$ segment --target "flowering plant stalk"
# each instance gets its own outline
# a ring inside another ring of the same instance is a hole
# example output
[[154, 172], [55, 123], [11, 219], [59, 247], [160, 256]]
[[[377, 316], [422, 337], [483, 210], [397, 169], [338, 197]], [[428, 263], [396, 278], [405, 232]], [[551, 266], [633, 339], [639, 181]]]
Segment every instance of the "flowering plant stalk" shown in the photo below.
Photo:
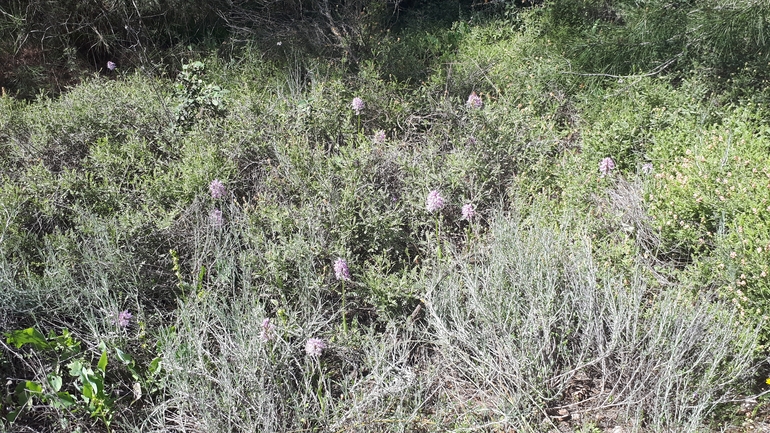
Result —
[[475, 230], [475, 226], [474, 221], [477, 214], [474, 206], [470, 202], [462, 207], [462, 219], [468, 221], [468, 225], [466, 228], [466, 247], [470, 248], [470, 244]]
[[442, 258], [442, 254], [440, 236], [440, 211], [445, 205], [444, 199], [438, 190], [431, 190], [426, 201], [426, 207], [427, 211], [435, 215], [435, 219], [437, 250], [437, 256], [440, 261]]
[[[316, 397], [322, 413], [326, 411], [326, 402], [324, 396], [324, 389], [325, 381], [321, 358], [323, 352], [327, 347], [326, 342], [320, 338], [314, 337], [306, 340], [305, 350], [307, 358], [311, 363], [305, 365], [313, 370], [306, 370], [305, 376], [306, 386], [310, 389], [315, 388]], [[313, 384], [314, 380], [317, 383]]]
[[351, 103], [352, 108], [355, 113], [357, 117], [357, 132], [360, 133], [361, 131], [361, 121], [360, 117], [361, 111], [364, 107], [364, 101], [359, 97], [355, 97]]
[[335, 261], [334, 266], [335, 276], [337, 280], [341, 281], [341, 302], [343, 330], [344, 333], [347, 333], [346, 308], [346, 294], [345, 290], [346, 282], [350, 280], [350, 274], [348, 266], [346, 260], [340, 257]]
[[341, 284], [341, 294], [342, 298], [341, 300], [342, 306], [341, 304], [342, 315], [343, 333], [347, 334], [346, 308], [346, 300], [345, 285], [345, 281], [343, 280]]
[[436, 214], [435, 218], [435, 222], [436, 242], [437, 242], [436, 251], [437, 258], [441, 261], [443, 256], [442, 253], [441, 243], [440, 230], [440, 216]]

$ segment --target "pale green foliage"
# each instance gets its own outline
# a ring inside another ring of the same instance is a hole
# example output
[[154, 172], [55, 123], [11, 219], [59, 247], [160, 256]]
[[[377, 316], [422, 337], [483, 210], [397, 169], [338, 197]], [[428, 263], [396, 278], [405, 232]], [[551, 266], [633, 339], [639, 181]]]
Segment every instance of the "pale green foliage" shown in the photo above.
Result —
[[[699, 431], [706, 416], [715, 406], [736, 396], [730, 391], [753, 375], [753, 353], [757, 346], [756, 324], [747, 326], [736, 319], [727, 305], [713, 302], [706, 297], [690, 296], [673, 286], [650, 287], [645, 280], [645, 269], [636, 267], [628, 279], [623, 270], [598, 266], [591, 251], [599, 245], [593, 244], [578, 220], [551, 221], [537, 208], [526, 218], [515, 215], [498, 215], [492, 224], [489, 244], [477, 244], [467, 253], [454, 255], [451, 267], [436, 269], [425, 296], [429, 325], [437, 348], [435, 360], [445, 368], [443, 395], [459, 410], [504, 426], [526, 429], [539, 419], [542, 405], [559, 406], [563, 399], [575, 404], [564, 406], [587, 411], [620, 410], [619, 421], [654, 431], [667, 431], [673, 425], [680, 431]], [[575, 397], [575, 378], [581, 378], [588, 391]]]
[[[764, 77], [762, 67], [747, 65], [722, 81], [709, 57], [687, 53], [694, 66], [701, 59], [708, 68], [690, 73], [676, 63], [678, 75], [584, 76], [586, 70], [637, 72], [678, 49], [642, 28], [645, 20], [673, 33], [681, 14], [653, 1], [648, 12], [622, 2], [556, 2], [532, 10], [478, 3], [479, 14], [434, 4], [405, 19], [417, 23], [433, 10], [445, 17], [426, 28], [347, 27], [332, 52], [346, 52], [340, 62], [304, 55], [294, 39], [223, 46], [207, 57], [189, 46], [165, 66], [167, 74], [152, 78], [125, 70], [88, 79], [59, 97], [23, 102], [0, 98], [0, 328], [14, 332], [32, 328], [57, 337], [65, 327], [84, 349], [74, 376], [48, 374], [66, 363], [43, 346], [1, 345], [0, 371], [14, 383], [10, 411], [30, 403], [16, 397], [35, 393], [36, 411], [22, 411], [11, 428], [90, 429], [106, 424], [90, 417], [94, 413], [128, 431], [428, 431], [504, 429], [547, 432], [560, 409], [591, 412], [610, 409], [612, 420], [572, 422], [571, 428], [608, 428], [610, 423], [656, 431], [703, 431], [731, 398], [761, 392], [752, 386], [768, 332], [758, 330], [765, 312], [766, 218], [767, 112], [762, 91], [742, 100]], [[54, 388], [76, 397], [94, 376], [102, 381], [102, 405], [74, 410], [58, 405]], [[589, 33], [587, 56], [630, 31], [637, 39], [583, 62], [564, 43]], [[354, 1], [341, 14], [305, 22], [347, 23], [355, 10], [374, 20], [384, 9], [380, 1], [365, 11]], [[336, 280], [332, 263], [340, 256], [348, 262], [350, 281]], [[306, 357], [307, 339], [322, 338], [326, 345], [321, 356]], [[207, 187], [214, 178], [225, 184], [228, 196], [213, 200]], [[445, 206], [428, 213], [425, 197], [440, 190]], [[115, 315], [128, 309], [134, 315], [129, 327], [116, 326]], [[601, 177], [598, 163], [611, 157], [617, 167]], [[471, 203], [478, 214], [470, 222], [462, 218], [462, 206]], [[261, 339], [265, 319], [275, 326], [270, 339]], [[350, 108], [354, 96], [366, 102], [359, 115]], [[687, 34], [709, 47], [708, 35]], [[566, 9], [559, 27], [552, 12]], [[472, 91], [483, 104], [467, 106]], [[762, 12], [762, 4], [745, 4], [747, 10]], [[604, 70], [613, 55], [623, 59]]]

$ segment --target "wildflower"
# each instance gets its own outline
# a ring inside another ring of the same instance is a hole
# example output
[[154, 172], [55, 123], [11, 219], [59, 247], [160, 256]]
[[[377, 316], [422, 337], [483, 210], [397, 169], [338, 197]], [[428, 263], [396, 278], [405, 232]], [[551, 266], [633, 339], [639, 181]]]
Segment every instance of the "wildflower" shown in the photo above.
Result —
[[133, 316], [132, 315], [128, 310], [123, 310], [125, 311], [122, 311], [118, 314], [117, 323], [121, 328], [125, 328], [129, 325], [130, 321], [130, 320]]
[[432, 213], [443, 208], [445, 206], [445, 202], [438, 190], [432, 190], [429, 194], [426, 201], [426, 208], [428, 212]]
[[323, 351], [326, 347], [325, 343], [322, 339], [318, 338], [311, 338], [307, 340], [305, 347], [305, 351], [308, 356], [315, 357], [320, 357]]
[[364, 108], [364, 102], [361, 98], [357, 97], [355, 97], [352, 101], [351, 105], [356, 115], [360, 115], [361, 110]]
[[336, 280], [348, 281], [351, 279], [349, 271], [348, 266], [345, 260], [341, 258], [337, 258], [333, 265], [335, 273]]
[[134, 396], [134, 401], [139, 401], [142, 397], [142, 390], [141, 385], [139, 382], [135, 382], [132, 387], [132, 392]]
[[211, 211], [210, 216], [210, 221], [212, 225], [213, 226], [218, 228], [223, 226], [224, 220], [223, 222], [223, 218], [222, 211], [218, 209], [215, 209]]
[[609, 174], [611, 170], [615, 169], [615, 162], [610, 157], [606, 157], [600, 161], [599, 166], [599, 170], [601, 174], [601, 178]]
[[260, 339], [264, 342], [270, 341], [275, 338], [274, 329], [275, 331], [275, 325], [271, 323], [269, 318], [265, 318], [262, 323], [261, 326]]
[[462, 218], [469, 221], [475, 217], [476, 213], [474, 205], [470, 203], [463, 205], [462, 210]]
[[380, 130], [376, 131], [373, 138], [373, 142], [376, 144], [382, 144], [384, 143], [386, 139], [386, 135], [384, 130]]
[[643, 174], [648, 175], [653, 172], [653, 164], [648, 162], [649, 163], [645, 163], [642, 167], [642, 170]]
[[226, 188], [222, 182], [218, 179], [214, 179], [209, 185], [209, 189], [212, 199], [218, 199], [226, 197], [227, 192]]
[[480, 96], [477, 95], [474, 90], [469, 96], [466, 104], [468, 107], [475, 108], [480, 108], [483, 106], [483, 102]]
[[476, 145], [477, 144], [477, 140], [475, 136], [470, 136], [468, 140], [468, 144], [472, 145]]
[[117, 65], [113, 62], [108, 60], [107, 65], [108, 70], [112, 71], [116, 69]]

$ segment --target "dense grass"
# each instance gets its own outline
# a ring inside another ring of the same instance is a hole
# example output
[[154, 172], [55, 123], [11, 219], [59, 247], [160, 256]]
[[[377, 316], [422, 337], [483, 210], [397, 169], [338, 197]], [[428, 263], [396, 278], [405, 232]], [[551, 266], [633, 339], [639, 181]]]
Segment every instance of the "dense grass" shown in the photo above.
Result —
[[[2, 404], [3, 429], [45, 431], [552, 431], [557, 428], [590, 431], [621, 425], [635, 431], [716, 431], [738, 422], [730, 416], [743, 401], [761, 413], [767, 350], [768, 157], [765, 97], [759, 91], [748, 97], [744, 85], [761, 83], [763, 70], [733, 68], [729, 79], [718, 78], [715, 64], [662, 74], [647, 51], [623, 57], [635, 66], [595, 57], [618, 69], [606, 70], [578, 59], [565, 43], [588, 29], [585, 10], [622, 14], [623, 21], [597, 17], [615, 38], [644, 18], [628, 6], [580, 7], [567, 22], [558, 21], [565, 2], [528, 10], [493, 6], [459, 9], [425, 30], [407, 24], [384, 31], [377, 49], [359, 51], [357, 62], [309, 56], [288, 40], [280, 57], [256, 44], [230, 47], [230, 55], [189, 55], [175, 80], [131, 71], [91, 77], [57, 97], [25, 101], [0, 97], [0, 325], [5, 332], [0, 369], [8, 381]], [[313, 337], [326, 343], [321, 357], [305, 351]], [[335, 261], [345, 259], [351, 279], [341, 279]], [[482, 104], [468, 103], [473, 92]]]

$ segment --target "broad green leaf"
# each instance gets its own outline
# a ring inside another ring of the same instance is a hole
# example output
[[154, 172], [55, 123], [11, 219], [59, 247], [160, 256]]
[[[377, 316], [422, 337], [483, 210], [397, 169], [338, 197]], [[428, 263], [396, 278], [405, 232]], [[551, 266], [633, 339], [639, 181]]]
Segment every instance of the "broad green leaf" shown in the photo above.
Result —
[[103, 377], [94, 373], [90, 366], [85, 366], [82, 373], [81, 377], [82, 381], [83, 379], [84, 389], [87, 384], [90, 388], [93, 395], [88, 397], [103, 397]]
[[38, 394], [42, 393], [43, 388], [41, 384], [33, 381], [26, 381], [26, 383], [25, 388], [30, 392]]
[[135, 363], [132, 357], [127, 353], [118, 348], [115, 348], [116, 355], [119, 360], [124, 364], [131, 374], [134, 380], [140, 380], [140, 374], [136, 368]]
[[58, 392], [56, 395], [56, 404], [60, 405], [61, 408], [68, 408], [75, 405], [77, 403], [75, 399], [72, 395], [67, 392]]
[[100, 359], [98, 363], [97, 368], [102, 371], [103, 374], [106, 373], [106, 368], [108, 361], [107, 353], [106, 348], [102, 353]]
[[57, 374], [50, 373], [47, 378], [49, 384], [55, 392], [61, 391], [60, 390], [62, 386], [62, 377]]
[[29, 397], [28, 393], [26, 391], [26, 382], [19, 382], [15, 388], [14, 394], [16, 397], [17, 402], [19, 406], [23, 406], [28, 401]]
[[23, 408], [24, 407], [19, 407], [19, 408], [15, 410], [8, 413], [6, 417], [7, 421], [10, 423], [14, 423], [16, 419], [20, 413]]
[[104, 392], [104, 382], [102, 377], [96, 376], [92, 376], [92, 380], [91, 383], [95, 388], [96, 392], [96, 396], [99, 398], [103, 398], [105, 397]]
[[140, 374], [139, 373], [136, 368], [130, 365], [126, 365], [127, 368], [131, 374], [132, 378], [135, 380], [140, 380], [141, 378]]
[[86, 402], [90, 401], [95, 395], [95, 386], [94, 386], [89, 382], [84, 382], [82, 391], [81, 392], [82, 396]]
[[133, 364], [133, 358], [127, 353], [118, 348], [115, 348], [116, 355], [118, 359], [119, 360], [123, 363], [127, 365], [129, 364]]
[[50, 349], [50, 346], [43, 334], [33, 328], [26, 328], [28, 329], [12, 331], [6, 334], [7, 343], [15, 345], [17, 349], [26, 344], [30, 344], [38, 350]]
[[159, 372], [160, 368], [160, 364], [161, 358], [159, 357], [155, 357], [150, 363], [148, 367], [148, 372], [153, 376]]
[[68, 368], [70, 369], [70, 375], [74, 377], [80, 377], [83, 369], [83, 365], [81, 360], [74, 360], [68, 364]]

